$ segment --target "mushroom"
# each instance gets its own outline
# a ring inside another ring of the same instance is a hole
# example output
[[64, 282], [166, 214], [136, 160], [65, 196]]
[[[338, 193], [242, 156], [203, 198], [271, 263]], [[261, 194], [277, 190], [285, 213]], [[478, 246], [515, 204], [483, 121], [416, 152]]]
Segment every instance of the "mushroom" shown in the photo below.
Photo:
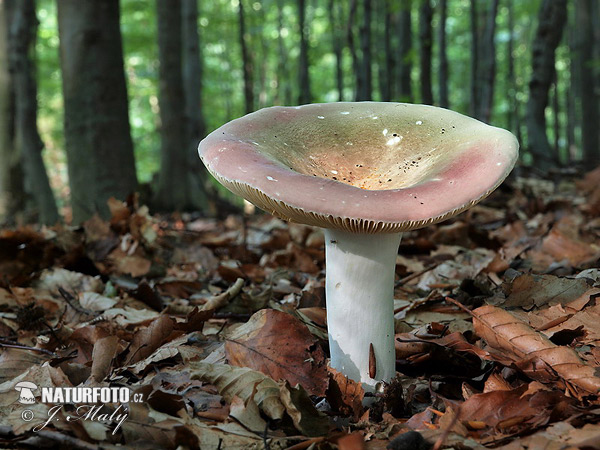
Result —
[[22, 404], [34, 404], [36, 400], [34, 395], [32, 391], [38, 388], [36, 384], [26, 381], [22, 381], [17, 383], [14, 387], [14, 389], [20, 392], [19, 401]]
[[393, 304], [395, 264], [402, 233], [450, 218], [476, 204], [499, 186], [513, 168], [518, 155], [518, 142], [511, 133], [446, 109], [422, 105], [371, 102], [351, 103], [340, 102], [289, 107], [272, 107], [263, 109], [227, 123], [213, 132], [201, 142], [198, 149], [200, 157], [211, 174], [224, 186], [264, 210], [286, 220], [322, 227], [325, 233], [326, 253], [326, 297], [331, 366], [372, 392], [379, 381], [390, 381], [395, 375], [394, 324]]

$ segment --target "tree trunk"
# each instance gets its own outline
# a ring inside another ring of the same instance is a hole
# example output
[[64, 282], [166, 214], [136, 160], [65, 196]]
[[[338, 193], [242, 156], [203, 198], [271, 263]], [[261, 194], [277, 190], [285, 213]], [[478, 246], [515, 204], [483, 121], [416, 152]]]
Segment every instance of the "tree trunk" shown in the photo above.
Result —
[[137, 189], [137, 181], [128, 114], [128, 103], [124, 71], [119, 16], [119, 0], [59, 0], [58, 5], [58, 18], [65, 113], [65, 139], [74, 223], [80, 223], [96, 212], [108, 218], [109, 212], [106, 202], [112, 196], [123, 200]]
[[35, 78], [35, 43], [37, 35], [37, 20], [34, 0], [21, 0], [16, 2], [11, 15], [9, 41], [9, 57], [15, 96], [15, 141], [21, 156], [25, 177], [25, 190], [29, 196], [34, 215], [40, 223], [52, 225], [58, 221], [59, 217], [54, 197], [42, 157], [43, 144], [40, 137], [37, 126], [37, 86]]
[[200, 37], [198, 31], [198, 0], [182, 0], [182, 26], [183, 60], [182, 71], [185, 105], [187, 132], [187, 140], [190, 144], [186, 147], [189, 160], [189, 166], [187, 173], [192, 194], [190, 200], [194, 207], [203, 211], [208, 210], [208, 196], [206, 190], [208, 175], [204, 165], [200, 160], [195, 150], [200, 140], [206, 136], [206, 125], [203, 112], [202, 92], [203, 72], [203, 63], [200, 44]]
[[[392, 46], [392, 31], [393, 27], [392, 23], [395, 17], [391, 9], [390, 0], [385, 0], [379, 4], [380, 17], [384, 17], [379, 21], [383, 23], [383, 33], [384, 51], [378, 62], [379, 68], [379, 84], [381, 99], [383, 101], [391, 101], [393, 96], [393, 90], [394, 86], [392, 82], [395, 77], [395, 51]], [[377, 55], [382, 52], [376, 52]]]
[[411, 18], [412, 8], [412, 0], [401, 0], [400, 5], [401, 9], [399, 17], [399, 47], [398, 51], [399, 55], [398, 74], [398, 96], [400, 101], [405, 102], [413, 102], [411, 77], [413, 61], [412, 52], [412, 22]]
[[476, 116], [477, 112], [478, 94], [479, 91], [478, 86], [478, 60], [479, 54], [478, 23], [477, 4], [477, 0], [470, 0], [470, 20], [471, 42], [471, 54], [470, 77], [470, 91], [469, 114], [472, 116]]
[[553, 124], [554, 145], [553, 148], [555, 156], [554, 157], [555, 161], [560, 162], [560, 123], [559, 119], [560, 111], [560, 106], [558, 92], [558, 75], [555, 70], [555, 75], [554, 80], [552, 86], [552, 102]]
[[527, 122], [529, 146], [536, 166], [544, 170], [549, 168], [553, 163], [553, 153], [547, 138], [546, 130], [545, 109], [548, 104], [548, 93], [554, 77], [555, 63], [555, 50], [560, 42], [567, 15], [567, 0], [543, 0], [539, 13], [539, 22], [532, 48], [532, 73], [529, 85], [530, 93], [527, 110]]
[[480, 46], [478, 50], [478, 95], [477, 108], [475, 117], [480, 120], [489, 123], [491, 119], [495, 76], [496, 69], [495, 60], [495, 45], [494, 40], [496, 19], [499, 0], [493, 0], [490, 5], [486, 15], [485, 25], [480, 41], [479, 39]]
[[305, 0], [297, 0], [299, 22], [300, 42], [299, 76], [299, 85], [300, 91], [298, 100], [299, 104], [306, 104], [311, 102], [310, 81], [309, 74], [308, 41], [306, 27], [306, 22], [305, 18], [306, 10]]
[[354, 36], [354, 21], [356, 16], [357, 4], [357, 0], [351, 0], [348, 18], [347, 29], [347, 33], [346, 33], [349, 51], [350, 51], [352, 63], [352, 68], [353, 74], [356, 80], [354, 90], [354, 97], [356, 101], [359, 96], [359, 77], [360, 79], [359, 72], [360, 72], [359, 63]]
[[419, 10], [419, 29], [420, 51], [420, 77], [421, 99], [421, 103], [433, 105], [433, 98], [431, 76], [432, 37], [432, 26], [433, 10], [431, 6], [430, 0], [423, 0]]
[[438, 37], [439, 41], [439, 70], [438, 74], [439, 86], [439, 106], [445, 108], [449, 108], [448, 89], [448, 81], [449, 77], [448, 70], [448, 64], [446, 48], [446, 29], [447, 7], [447, 0], [440, 0], [439, 6], [440, 10], [439, 29], [439, 33]]
[[357, 101], [367, 101], [372, 99], [372, 66], [371, 43], [371, 19], [372, 13], [371, 4], [371, 0], [363, 0], [363, 21], [360, 27], [360, 34], [361, 57], [359, 68], [359, 72], [357, 92]]
[[341, 24], [341, 7], [339, 0], [329, 0], [328, 9], [330, 26], [331, 30], [332, 46], [335, 60], [336, 85], [338, 92], [338, 101], [343, 101], [344, 97], [343, 93], [344, 87], [343, 79], [342, 52], [342, 44], [339, 25]]
[[192, 143], [196, 143], [206, 135], [206, 125], [203, 112], [202, 94], [203, 72], [203, 62], [200, 44], [200, 37], [198, 31], [198, 0], [182, 0], [182, 17], [183, 29], [182, 33], [183, 49], [183, 80], [186, 102], [186, 112], [188, 127], [188, 135], [189, 139]]
[[593, 12], [593, 0], [579, 0], [575, 5], [575, 27], [577, 39], [577, 58], [579, 67], [580, 87], [579, 95], [581, 104], [582, 144], [583, 162], [589, 167], [594, 166], [600, 162], [600, 144], [598, 131], [599, 119], [599, 106], [596, 96], [596, 90], [600, 88], [600, 84], [595, 76], [594, 47], [594, 31], [592, 22]]
[[512, 2], [507, 2], [507, 20], [508, 36], [506, 52], [507, 74], [507, 82], [508, 88], [507, 92], [508, 106], [506, 114], [506, 127], [514, 133], [516, 132], [517, 125], [516, 114], [516, 81], [514, 65], [514, 19]]
[[200, 207], [195, 203], [196, 198], [192, 191], [193, 186], [190, 182], [189, 167], [191, 155], [194, 151], [190, 144], [186, 119], [186, 104], [183, 85], [182, 30], [182, 0], [157, 0], [159, 67], [159, 91], [161, 150], [161, 164], [153, 205], [161, 211], [190, 210]]
[[245, 112], [249, 113], [255, 110], [254, 106], [253, 65], [252, 59], [249, 53], [248, 48], [245, 19], [243, 4], [243, 0], [239, 0], [238, 12], [239, 16], [239, 36], [242, 58], [242, 63], [244, 86]]
[[20, 155], [15, 145], [14, 124], [15, 109], [14, 100], [14, 91], [10, 73], [8, 57], [9, 19], [13, 14], [16, 0], [0, 0], [0, 220], [14, 219], [19, 212], [23, 210], [26, 199], [24, 187], [23, 172]]
[[284, 4], [283, 0], [278, 0], [278, 47], [279, 57], [277, 69], [277, 96], [275, 104], [279, 104], [292, 105], [292, 94], [288, 64], [288, 53], [286, 48], [284, 39], [282, 35], [284, 30], [283, 13]]

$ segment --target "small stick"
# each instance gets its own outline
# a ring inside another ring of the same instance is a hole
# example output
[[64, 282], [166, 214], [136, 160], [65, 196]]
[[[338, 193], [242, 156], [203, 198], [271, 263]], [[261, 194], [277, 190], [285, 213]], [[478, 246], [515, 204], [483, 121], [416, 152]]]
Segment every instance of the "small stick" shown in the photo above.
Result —
[[403, 278], [398, 281], [395, 285], [395, 287], [398, 287], [418, 277], [435, 268], [440, 264], [438, 263], [434, 263], [422, 270], [414, 273]]
[[242, 278], [238, 278], [235, 283], [231, 286], [224, 292], [218, 295], [211, 298], [202, 306], [201, 310], [216, 310], [220, 308], [225, 306], [232, 298], [239, 294], [244, 284], [244, 280]]
[[8, 343], [1, 339], [0, 340], [0, 347], [17, 349], [37, 352], [45, 354], [54, 358], [58, 358], [58, 355], [48, 350], [14, 343]]

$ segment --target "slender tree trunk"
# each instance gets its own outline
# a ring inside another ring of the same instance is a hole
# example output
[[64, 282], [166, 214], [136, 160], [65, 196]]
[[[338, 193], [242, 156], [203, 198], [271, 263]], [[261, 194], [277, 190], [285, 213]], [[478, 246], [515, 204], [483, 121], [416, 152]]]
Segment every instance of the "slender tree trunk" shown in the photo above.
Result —
[[582, 139], [583, 161], [588, 166], [596, 165], [600, 160], [600, 143], [598, 131], [600, 114], [596, 91], [600, 87], [600, 83], [595, 75], [594, 48], [593, 9], [593, 0], [578, 0], [575, 5], [575, 21], [577, 37], [577, 58], [579, 67], [580, 85], [579, 95], [581, 104], [582, 127]]
[[137, 181], [128, 114], [128, 103], [125, 79], [119, 18], [119, 0], [59, 0], [58, 5], [58, 18], [65, 113], [65, 136], [74, 223], [80, 223], [98, 211], [107, 218], [109, 212], [106, 202], [112, 196], [123, 200], [137, 189]]
[[539, 22], [532, 48], [532, 73], [529, 85], [530, 94], [527, 111], [527, 123], [529, 144], [535, 165], [543, 170], [549, 168], [553, 163], [553, 152], [548, 141], [546, 130], [545, 109], [548, 104], [548, 94], [554, 77], [555, 51], [560, 42], [567, 15], [567, 5], [566, 0], [543, 0], [539, 13]]
[[478, 86], [478, 66], [479, 54], [478, 23], [477, 4], [477, 0], [471, 0], [470, 5], [471, 47], [470, 83], [470, 95], [469, 112], [471, 116], [476, 116], [477, 112], [478, 96], [479, 91]]
[[299, 85], [300, 89], [298, 103], [303, 104], [310, 103], [312, 98], [310, 90], [309, 65], [308, 50], [308, 40], [306, 26], [306, 9], [305, 0], [297, 0], [299, 22], [300, 42], [299, 76]]
[[246, 32], [245, 14], [244, 13], [243, 0], [239, 0], [238, 12], [239, 16], [239, 36], [242, 58], [242, 64], [244, 84], [245, 112], [248, 113], [254, 111], [253, 63], [248, 48], [248, 38]]
[[25, 189], [31, 199], [31, 204], [40, 223], [53, 224], [59, 220], [58, 212], [42, 157], [43, 144], [37, 128], [37, 87], [35, 79], [35, 45], [38, 24], [33, 0], [20, 0], [15, 4], [10, 23], [9, 57], [15, 94], [15, 130], [16, 144], [20, 150], [25, 176]]
[[507, 71], [507, 82], [508, 88], [507, 92], [508, 102], [508, 107], [506, 113], [506, 127], [514, 133], [516, 130], [515, 116], [516, 96], [516, 83], [514, 65], [514, 18], [512, 0], [506, 3], [507, 11], [507, 21], [508, 35], [506, 55]]
[[347, 28], [346, 33], [349, 51], [350, 51], [352, 63], [352, 70], [355, 80], [354, 92], [354, 96], [355, 100], [358, 99], [359, 93], [358, 94], [359, 86], [359, 64], [358, 55], [356, 49], [356, 45], [354, 35], [354, 21], [356, 16], [357, 8], [357, 0], [351, 0], [348, 18]]
[[552, 87], [552, 102], [553, 122], [553, 126], [554, 144], [553, 148], [555, 156], [555, 161], [560, 162], [560, 123], [559, 119], [560, 113], [560, 106], [558, 92], [558, 75], [555, 70], [555, 75]]
[[331, 30], [332, 46], [335, 60], [336, 85], [338, 92], [338, 101], [343, 101], [344, 97], [343, 92], [344, 88], [342, 58], [342, 44], [340, 32], [341, 16], [341, 9], [340, 0], [329, 0], [328, 7], [329, 19]]
[[183, 82], [186, 101], [186, 112], [188, 128], [188, 134], [190, 142], [197, 144], [206, 134], [206, 125], [203, 110], [202, 94], [203, 72], [203, 61], [198, 30], [198, 0], [182, 0], [182, 20], [183, 28], [182, 32], [183, 50]]
[[565, 89], [567, 112], [567, 145], [569, 158], [569, 162], [573, 162], [579, 160], [578, 148], [576, 136], [576, 128], [578, 123], [577, 116], [576, 100], [580, 91], [580, 79], [577, 67], [577, 53], [574, 20], [570, 16], [568, 31], [568, 42], [571, 58], [569, 58], [569, 77], [570, 75], [569, 89]]
[[399, 55], [398, 74], [398, 96], [400, 101], [407, 102], [412, 102], [413, 100], [411, 76], [413, 63], [412, 50], [412, 22], [411, 18], [412, 12], [412, 0], [400, 0], [400, 4], [401, 10], [399, 16], [399, 47], [398, 51]]
[[14, 221], [18, 214], [24, 210], [27, 197], [25, 192], [23, 168], [19, 150], [15, 144], [15, 103], [14, 88], [9, 68], [9, 28], [16, 6], [17, 0], [0, 0], [0, 220], [7, 220]]
[[166, 211], [196, 209], [188, 175], [191, 154], [193, 150], [190, 144], [186, 119], [186, 104], [185, 100], [183, 71], [182, 8], [182, 0], [157, 0], [158, 39], [159, 61], [159, 91], [161, 150], [161, 164], [153, 205], [159, 210]]
[[276, 104], [281, 104], [282, 102], [287, 105], [292, 105], [292, 94], [291, 87], [288, 64], [288, 54], [283, 36], [284, 25], [283, 6], [284, 8], [283, 0], [278, 0], [278, 49], [279, 57], [277, 69], [277, 95]]
[[449, 77], [448, 68], [448, 64], [446, 46], [446, 29], [447, 7], [447, 0], [440, 0], [439, 5], [440, 10], [439, 27], [439, 33], [438, 37], [439, 41], [439, 70], [438, 74], [439, 86], [439, 105], [445, 108], [449, 108], [448, 87], [448, 81]]
[[495, 45], [494, 40], [496, 19], [499, 0], [493, 0], [489, 5], [486, 15], [485, 25], [480, 41], [479, 39], [480, 46], [478, 52], [478, 75], [479, 80], [478, 85], [479, 89], [478, 94], [477, 109], [475, 117], [485, 122], [490, 122], [492, 113], [494, 85], [496, 69], [495, 58]]
[[264, 8], [261, 8], [252, 16], [256, 18], [256, 22], [251, 24], [252, 28], [257, 30], [260, 48], [260, 55], [258, 59], [261, 62], [258, 65], [258, 108], [262, 108], [272, 102], [269, 98], [267, 75], [269, 70], [268, 65], [269, 61], [268, 42], [264, 32], [263, 24], [267, 23], [267, 21]]
[[200, 37], [198, 31], [198, 0], [182, 0], [182, 37], [183, 53], [182, 72], [185, 103], [185, 110], [188, 142], [187, 151], [189, 162], [187, 173], [191, 190], [190, 201], [195, 208], [205, 211], [209, 208], [208, 196], [206, 190], [208, 175], [206, 170], [197, 155], [196, 149], [200, 140], [206, 136], [206, 125], [203, 112], [202, 90], [203, 76], [203, 62], [200, 44]]
[[371, 100], [372, 96], [372, 66], [371, 43], [371, 19], [372, 13], [371, 4], [371, 0], [363, 0], [363, 21], [360, 27], [360, 34], [361, 58], [359, 68], [359, 72], [357, 94], [357, 101], [362, 101]]
[[430, 0], [423, 0], [419, 10], [419, 29], [420, 51], [420, 77], [421, 99], [422, 103], [433, 105], [433, 98], [431, 76], [432, 42], [432, 26], [433, 10], [431, 6]]

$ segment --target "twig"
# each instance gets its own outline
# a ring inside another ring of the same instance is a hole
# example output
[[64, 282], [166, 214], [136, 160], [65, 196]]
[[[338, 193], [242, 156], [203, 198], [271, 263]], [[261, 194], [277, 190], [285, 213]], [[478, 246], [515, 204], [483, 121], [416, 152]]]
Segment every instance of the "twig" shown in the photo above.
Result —
[[473, 315], [472, 311], [467, 308], [462, 304], [454, 299], [453, 299], [449, 297], [445, 297], [445, 301], [446, 301], [456, 306], [460, 309], [464, 311], [470, 315], [473, 316]]
[[48, 350], [40, 348], [32, 347], [15, 343], [5, 341], [4, 339], [0, 338], [0, 347], [17, 349], [24, 350], [33, 351], [45, 354], [54, 358], [58, 358], [58, 355]]
[[414, 273], [403, 278], [396, 282], [395, 287], [397, 287], [401, 286], [410, 281], [422, 275], [435, 268], [440, 264], [438, 263], [434, 263], [422, 270]]
[[77, 299], [76, 297], [72, 295], [72, 294], [62, 287], [58, 287], [58, 291], [67, 304], [80, 313], [92, 316], [97, 314], [92, 311], [86, 309], [75, 303]]
[[431, 450], [440, 450], [455, 424], [457, 423], [460, 412], [460, 405], [454, 415], [449, 425], [442, 430], [442, 434], [438, 438]]
[[244, 284], [244, 280], [242, 278], [238, 278], [235, 283], [231, 286], [224, 292], [218, 295], [211, 298], [202, 306], [201, 310], [216, 310], [225, 306], [234, 297], [239, 294]]

